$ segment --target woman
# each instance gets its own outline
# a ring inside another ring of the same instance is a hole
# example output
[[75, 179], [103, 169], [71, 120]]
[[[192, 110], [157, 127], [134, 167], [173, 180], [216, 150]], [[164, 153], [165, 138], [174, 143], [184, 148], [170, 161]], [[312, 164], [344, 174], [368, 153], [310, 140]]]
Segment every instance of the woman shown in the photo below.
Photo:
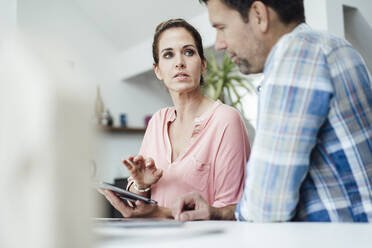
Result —
[[218, 101], [214, 101], [203, 95], [200, 88], [206, 68], [206, 60], [204, 56], [202, 42], [200, 35], [196, 29], [182, 19], [171, 19], [158, 25], [154, 37], [153, 45], [154, 71], [158, 79], [163, 81], [168, 90], [175, 106], [164, 108], [154, 114], [147, 128], [140, 151], [138, 156], [129, 158], [123, 162], [131, 174], [128, 187], [130, 191], [150, 197], [158, 202], [160, 206], [149, 205], [138, 201], [134, 206], [128, 206], [124, 203], [110, 191], [106, 191], [105, 195], [112, 205], [126, 217], [159, 217], [172, 218], [170, 208], [175, 200], [180, 196], [192, 191], [198, 191], [214, 208], [236, 203], [242, 194], [245, 172], [245, 165], [249, 157], [250, 147], [243, 123], [237, 110]]

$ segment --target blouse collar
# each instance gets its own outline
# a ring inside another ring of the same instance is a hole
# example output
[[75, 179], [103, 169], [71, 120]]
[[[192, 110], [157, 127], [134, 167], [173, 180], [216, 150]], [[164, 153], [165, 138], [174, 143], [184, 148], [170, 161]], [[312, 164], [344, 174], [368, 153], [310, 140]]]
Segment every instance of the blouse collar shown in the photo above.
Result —
[[[213, 115], [213, 114], [219, 105], [220, 106], [222, 103], [220, 100], [216, 100], [212, 106], [200, 116], [195, 118], [194, 120], [193, 127], [193, 135], [199, 133], [200, 133], [200, 131], [204, 129], [209, 120]], [[177, 116], [175, 107], [171, 107], [170, 115], [169, 113], [167, 123], [173, 122], [176, 118], [176, 116]]]

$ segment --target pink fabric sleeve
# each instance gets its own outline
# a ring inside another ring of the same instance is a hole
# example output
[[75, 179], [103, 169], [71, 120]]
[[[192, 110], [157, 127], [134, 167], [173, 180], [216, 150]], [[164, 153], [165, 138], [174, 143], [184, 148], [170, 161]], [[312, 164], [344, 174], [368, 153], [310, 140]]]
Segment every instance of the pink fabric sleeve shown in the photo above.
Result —
[[245, 178], [245, 169], [250, 153], [250, 146], [245, 127], [239, 114], [237, 111], [229, 111], [229, 116], [224, 115], [224, 118], [229, 118], [229, 123], [226, 125], [223, 136], [216, 159], [215, 166], [215, 200], [213, 204], [214, 207], [222, 207], [228, 205], [235, 204], [239, 201], [243, 191]]

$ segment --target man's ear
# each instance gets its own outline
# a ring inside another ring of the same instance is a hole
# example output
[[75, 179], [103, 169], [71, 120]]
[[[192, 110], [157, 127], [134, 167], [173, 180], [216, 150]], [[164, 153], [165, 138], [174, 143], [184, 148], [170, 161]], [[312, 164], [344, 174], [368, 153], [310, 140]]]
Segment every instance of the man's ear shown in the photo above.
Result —
[[270, 22], [270, 18], [268, 6], [266, 6], [263, 2], [259, 1], [255, 1], [251, 6], [249, 16], [249, 22], [253, 21], [255, 25], [257, 25], [259, 29], [262, 33], [266, 33], [268, 31]]
[[153, 69], [156, 75], [156, 76], [159, 80], [163, 80], [163, 79], [160, 72], [159, 68], [157, 64], [153, 64]]

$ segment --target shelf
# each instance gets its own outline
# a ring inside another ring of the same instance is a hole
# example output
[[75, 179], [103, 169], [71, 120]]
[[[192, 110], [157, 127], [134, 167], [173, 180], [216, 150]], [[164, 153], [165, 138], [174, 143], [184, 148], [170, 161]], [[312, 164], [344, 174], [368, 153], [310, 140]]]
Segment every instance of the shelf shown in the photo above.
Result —
[[99, 128], [105, 131], [112, 132], [126, 132], [134, 133], [143, 132], [143, 134], [146, 130], [146, 127], [129, 127], [111, 126], [99, 126]]

